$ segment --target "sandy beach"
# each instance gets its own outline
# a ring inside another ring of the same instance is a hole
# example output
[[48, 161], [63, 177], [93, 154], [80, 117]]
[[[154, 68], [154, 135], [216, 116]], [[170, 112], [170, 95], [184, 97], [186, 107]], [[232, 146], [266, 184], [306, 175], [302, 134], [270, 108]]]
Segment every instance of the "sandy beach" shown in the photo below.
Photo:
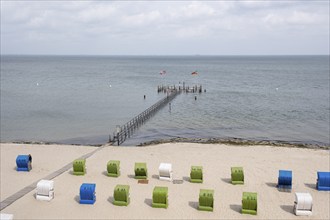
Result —
[[[215, 144], [170, 143], [143, 147], [123, 147], [107, 146], [94, 154], [86, 161], [87, 174], [83, 176], [74, 176], [71, 169], [53, 179], [55, 183], [55, 198], [49, 202], [35, 200], [35, 191], [32, 191], [0, 212], [14, 214], [14, 219], [302, 219], [330, 219], [330, 192], [319, 191], [315, 189], [317, 171], [330, 171], [330, 163], [329, 150], [260, 146], [234, 146]], [[7, 144], [1, 143], [1, 201], [28, 185], [59, 169], [82, 155], [93, 151], [96, 147], [78, 146], [51, 145]], [[294, 192], [309, 192], [313, 198], [313, 215], [309, 217], [294, 216], [293, 212]], [[256, 216], [240, 214], [242, 196], [242, 192], [258, 192], [258, 212]], [[156, 209], [151, 207], [152, 191], [155, 186], [167, 186], [169, 191], [169, 205], [167, 209]], [[197, 211], [199, 189], [213, 189], [215, 193], [215, 207], [213, 212]], [[119, 207], [112, 204], [114, 187], [118, 184], [130, 184], [130, 191], [131, 203], [126, 207]], [[96, 203], [92, 205], [79, 205], [79, 188], [82, 183], [96, 183]], [[293, 170], [293, 187], [292, 192], [279, 192], [276, 187], [279, 169]], [[158, 167], [161, 162], [172, 163], [174, 179], [183, 179], [182, 185], [158, 180]], [[147, 162], [149, 178], [149, 184], [138, 184], [134, 176], [134, 162]], [[17, 172], [15, 162], [17, 154], [32, 154], [32, 165], [33, 169], [29, 172]], [[244, 166], [245, 185], [231, 185], [230, 180], [230, 170], [232, 166]], [[189, 182], [190, 168], [193, 164], [203, 166], [204, 172], [204, 183], [198, 184]], [[117, 178], [106, 177], [106, 165], [109, 160], [121, 160], [121, 175]]]

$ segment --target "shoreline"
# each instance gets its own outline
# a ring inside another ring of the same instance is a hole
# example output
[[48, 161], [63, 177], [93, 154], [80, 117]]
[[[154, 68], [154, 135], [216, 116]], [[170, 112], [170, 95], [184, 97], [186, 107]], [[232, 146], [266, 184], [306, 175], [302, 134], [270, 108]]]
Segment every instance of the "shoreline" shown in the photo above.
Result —
[[275, 140], [253, 140], [237, 138], [189, 138], [175, 137], [177, 138], [164, 139], [160, 139], [141, 143], [136, 146], [145, 146], [161, 144], [170, 143], [187, 143], [210, 144], [223, 144], [227, 145], [248, 146], [252, 146], [256, 145], [261, 146], [274, 146], [279, 147], [298, 148], [317, 149], [330, 150], [330, 145], [323, 145], [308, 143], [304, 143]]
[[[299, 148], [315, 149], [326, 150], [330, 150], [330, 145], [309, 143], [297, 142], [277, 140], [256, 140], [237, 138], [194, 138], [176, 137], [171, 138], [163, 139], [158, 139], [149, 141], [141, 142], [135, 145], [125, 145], [125, 141], [121, 146], [128, 147], [144, 147], [152, 145], [157, 145], [171, 143], [185, 143], [208, 144], [223, 144], [227, 145], [248, 146], [272, 146], [276, 147]], [[62, 145], [81, 146], [96, 147], [100, 147], [104, 145], [111, 145], [113, 144], [108, 142], [101, 144], [87, 144], [67, 143], [63, 143], [43, 141], [11, 141], [7, 142], [0, 142], [2, 144], [21, 144], [44, 145]], [[115, 142], [112, 146], [117, 146]]]

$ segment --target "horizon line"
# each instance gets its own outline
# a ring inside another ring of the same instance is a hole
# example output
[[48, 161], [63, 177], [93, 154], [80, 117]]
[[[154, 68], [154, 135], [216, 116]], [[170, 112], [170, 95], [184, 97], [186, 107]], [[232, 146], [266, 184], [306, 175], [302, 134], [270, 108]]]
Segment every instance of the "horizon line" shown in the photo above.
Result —
[[178, 55], [170, 54], [29, 54], [25, 53], [21, 54], [17, 54], [13, 53], [14, 54], [0, 54], [0, 56], [196, 56], [194, 57], [203, 56], [329, 56], [330, 54], [176, 54]]

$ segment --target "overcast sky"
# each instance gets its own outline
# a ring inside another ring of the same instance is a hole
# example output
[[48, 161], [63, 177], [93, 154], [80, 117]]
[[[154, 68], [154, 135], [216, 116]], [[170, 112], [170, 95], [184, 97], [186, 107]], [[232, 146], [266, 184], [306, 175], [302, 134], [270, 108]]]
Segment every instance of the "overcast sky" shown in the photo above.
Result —
[[63, 54], [126, 55], [234, 55], [325, 54], [329, 54], [329, 1], [209, 1], [159, 1], [155, 2], [149, 1], [80, 1], [1, 1], [1, 54]]

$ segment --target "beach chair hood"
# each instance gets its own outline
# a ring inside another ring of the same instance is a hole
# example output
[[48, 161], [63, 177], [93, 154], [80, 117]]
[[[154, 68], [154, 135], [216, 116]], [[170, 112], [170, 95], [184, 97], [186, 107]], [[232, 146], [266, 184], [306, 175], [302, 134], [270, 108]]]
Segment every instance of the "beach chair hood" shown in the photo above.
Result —
[[114, 190], [114, 200], [113, 204], [119, 206], [127, 206], [130, 202], [130, 196], [129, 192], [130, 186], [128, 185], [117, 185]]
[[75, 161], [74, 159], [73, 166], [73, 174], [76, 175], [84, 175], [86, 172], [86, 159], [76, 159]]
[[30, 171], [32, 168], [32, 157], [29, 153], [29, 155], [18, 155], [16, 159], [16, 163], [17, 167], [16, 170], [19, 171]]
[[172, 168], [172, 164], [168, 163], [161, 163], [159, 167], [159, 179], [161, 180], [172, 181], [172, 174], [173, 176]]
[[138, 179], [147, 179], [148, 175], [147, 171], [147, 167], [146, 163], [135, 163], [135, 178]]
[[330, 172], [317, 172], [317, 189], [323, 191], [330, 191]]
[[80, 204], [94, 204], [96, 200], [96, 194], [95, 190], [96, 188], [96, 184], [90, 183], [83, 183], [80, 188]]
[[203, 167], [201, 166], [192, 166], [191, 168], [190, 177], [190, 181], [193, 183], [202, 183], [203, 181]]
[[290, 170], [279, 170], [278, 185], [277, 185], [280, 190], [282, 189], [283, 190], [289, 190], [289, 192], [292, 188], [292, 171]]
[[107, 164], [107, 175], [111, 177], [116, 177], [120, 176], [120, 161], [114, 160], [110, 160]]
[[156, 186], [153, 191], [152, 200], [152, 207], [157, 208], [167, 208], [168, 206], [168, 187], [162, 187]]
[[49, 201], [53, 199], [54, 197], [54, 181], [50, 180], [40, 180], [37, 184], [36, 195], [36, 199], [38, 200], [42, 200]]
[[294, 211], [295, 214], [298, 215], [312, 215], [312, 212], [313, 202], [311, 194], [307, 193], [295, 193]]
[[257, 215], [257, 193], [251, 192], [243, 192], [242, 207], [242, 213], [245, 214]]
[[213, 211], [214, 205], [214, 190], [206, 189], [201, 189], [199, 195], [199, 203], [198, 210], [207, 211]]
[[244, 184], [244, 174], [243, 167], [231, 167], [231, 178], [232, 184]]

